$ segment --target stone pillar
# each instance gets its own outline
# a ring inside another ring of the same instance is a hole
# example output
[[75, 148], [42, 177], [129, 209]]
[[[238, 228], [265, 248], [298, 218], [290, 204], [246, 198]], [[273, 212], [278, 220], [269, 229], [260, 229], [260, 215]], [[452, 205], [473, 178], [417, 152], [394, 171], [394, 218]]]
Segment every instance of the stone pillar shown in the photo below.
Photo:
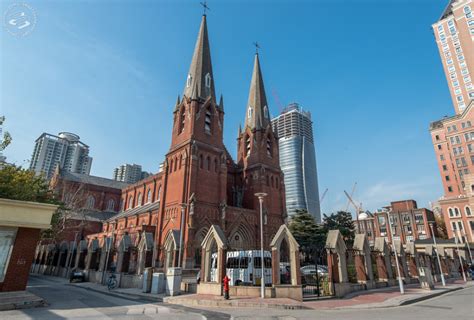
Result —
[[332, 253], [329, 249], [328, 252], [327, 256], [328, 266], [328, 274], [330, 282], [334, 283], [338, 283], [340, 282], [339, 271], [339, 261], [337, 253]]
[[217, 281], [220, 285], [223, 281], [224, 276], [225, 278], [226, 272], [226, 250], [221, 248], [218, 248], [218, 264], [217, 277], [218, 277]]
[[279, 263], [280, 259], [279, 254], [276, 248], [273, 248], [272, 251], [272, 283], [275, 285], [279, 285], [280, 283], [280, 270]]

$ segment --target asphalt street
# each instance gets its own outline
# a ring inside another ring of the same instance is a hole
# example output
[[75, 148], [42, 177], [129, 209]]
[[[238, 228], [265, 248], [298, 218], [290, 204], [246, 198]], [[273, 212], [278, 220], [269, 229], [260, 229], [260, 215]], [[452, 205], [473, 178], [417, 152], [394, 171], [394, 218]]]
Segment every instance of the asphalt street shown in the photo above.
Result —
[[234, 320], [257, 319], [265, 320], [270, 319], [286, 320], [301, 319], [342, 320], [403, 320], [444, 320], [448, 319], [457, 320], [470, 320], [474, 319], [474, 287], [468, 287], [468, 288], [456, 291], [434, 298], [417, 303], [400, 307], [351, 310], [289, 310], [267, 309], [219, 309], [219, 311], [232, 314]]
[[28, 288], [29, 291], [43, 298], [48, 302], [49, 306], [45, 307], [29, 309], [6, 311], [0, 312], [0, 319], [4, 320], [17, 319], [45, 319], [49, 320], [72, 319], [170, 319], [176, 320], [185, 319], [195, 320], [212, 319], [229, 319], [228, 315], [222, 314], [217, 312], [198, 310], [160, 303], [152, 303], [145, 301], [123, 299], [69, 285], [62, 279], [34, 277], [30, 277]]

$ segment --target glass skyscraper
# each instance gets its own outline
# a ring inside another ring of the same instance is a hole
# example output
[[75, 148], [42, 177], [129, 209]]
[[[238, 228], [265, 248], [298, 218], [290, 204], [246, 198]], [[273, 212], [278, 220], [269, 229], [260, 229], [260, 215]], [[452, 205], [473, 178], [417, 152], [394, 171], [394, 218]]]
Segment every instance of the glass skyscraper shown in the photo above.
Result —
[[317, 222], [321, 222], [321, 217], [316, 163], [315, 150], [312, 128], [311, 113], [304, 111], [298, 104], [294, 103], [286, 107], [281, 114], [272, 120], [272, 126], [274, 131], [278, 135], [279, 141], [280, 167], [284, 174], [284, 178], [286, 197], [286, 205], [288, 216], [294, 215], [298, 209], [305, 209], [314, 216]]

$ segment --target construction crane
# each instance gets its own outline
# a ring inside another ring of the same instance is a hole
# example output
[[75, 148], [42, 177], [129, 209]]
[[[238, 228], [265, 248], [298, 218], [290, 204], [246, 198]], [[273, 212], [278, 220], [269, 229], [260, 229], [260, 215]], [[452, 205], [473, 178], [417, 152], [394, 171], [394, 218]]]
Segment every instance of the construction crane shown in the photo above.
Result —
[[328, 191], [328, 188], [326, 188], [322, 195], [320, 199], [320, 206], [325, 197]]
[[350, 199], [353, 197], [357, 186], [357, 182], [354, 183], [354, 184], [349, 198], [345, 209], [344, 211], [346, 212], [350, 209], [349, 208], [351, 201]]
[[354, 207], [356, 211], [356, 218], [358, 219], [360, 213], [363, 212], [362, 207], [362, 203], [358, 206], [354, 201], [350, 195], [344, 190], [344, 192], [349, 201]]

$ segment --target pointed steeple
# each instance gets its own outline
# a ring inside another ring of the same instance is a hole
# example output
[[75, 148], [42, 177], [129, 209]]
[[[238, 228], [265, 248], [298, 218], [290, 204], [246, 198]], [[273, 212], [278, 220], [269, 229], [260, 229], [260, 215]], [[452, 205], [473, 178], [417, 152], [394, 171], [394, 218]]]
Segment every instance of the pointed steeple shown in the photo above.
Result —
[[210, 96], [215, 99], [215, 92], [211, 58], [206, 19], [206, 15], [203, 15], [201, 24], [193, 56], [187, 77], [185, 88], [183, 94], [184, 95], [189, 98], [193, 96], [193, 91], [196, 90], [194, 93], [195, 97], [206, 99]]
[[180, 104], [180, 95], [178, 95], [175, 107], [175, 110], [177, 110]]
[[253, 72], [251, 82], [246, 114], [245, 127], [250, 127], [250, 129], [265, 129], [270, 123], [269, 113], [261, 70], [260, 65], [258, 53], [255, 55], [255, 59]]
[[223, 111], [224, 111], [224, 105], [223, 96], [221, 93], [219, 104], [219, 108]]

